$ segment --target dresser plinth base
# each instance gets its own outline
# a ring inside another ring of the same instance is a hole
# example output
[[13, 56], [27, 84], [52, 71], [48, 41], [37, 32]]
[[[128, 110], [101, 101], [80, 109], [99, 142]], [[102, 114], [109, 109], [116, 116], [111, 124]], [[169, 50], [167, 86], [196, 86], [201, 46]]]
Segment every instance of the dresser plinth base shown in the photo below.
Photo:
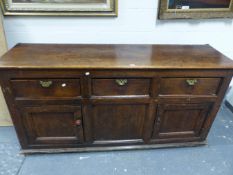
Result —
[[71, 153], [90, 152], [94, 152], [113, 151], [117, 151], [132, 150], [151, 149], [171, 148], [188, 147], [204, 146], [208, 144], [209, 143], [205, 140], [206, 141], [196, 142], [191, 142], [175, 143], [157, 144], [139, 145], [121, 146], [116, 146], [98, 147], [91, 147], [75, 148], [71, 148], [53, 149], [55, 148], [47, 149], [29, 149], [21, 150], [20, 153], [23, 154], [45, 154], [50, 153], [48, 154], [61, 153]]

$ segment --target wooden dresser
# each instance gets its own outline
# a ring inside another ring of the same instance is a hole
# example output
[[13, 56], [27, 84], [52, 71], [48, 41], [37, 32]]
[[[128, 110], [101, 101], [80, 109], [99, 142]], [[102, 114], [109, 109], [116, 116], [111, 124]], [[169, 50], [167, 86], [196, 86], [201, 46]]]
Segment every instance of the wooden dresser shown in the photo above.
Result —
[[233, 74], [233, 62], [229, 59], [208, 45], [78, 45], [18, 44], [0, 59], [0, 83], [9, 109], [11, 114], [23, 153], [89, 151], [150, 148], [199, 145], [205, 143], [207, 135], [218, 111]]

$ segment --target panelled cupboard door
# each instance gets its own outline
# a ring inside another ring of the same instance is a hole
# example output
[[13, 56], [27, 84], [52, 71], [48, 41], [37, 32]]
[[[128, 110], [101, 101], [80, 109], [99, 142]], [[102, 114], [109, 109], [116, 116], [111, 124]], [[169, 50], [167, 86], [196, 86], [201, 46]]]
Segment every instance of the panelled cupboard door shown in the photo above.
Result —
[[48, 145], [70, 145], [79, 143], [83, 142], [83, 135], [82, 120], [81, 107], [77, 106], [58, 105], [52, 106], [54, 105], [48, 105], [46, 106], [37, 106], [23, 107], [22, 114], [25, 129], [28, 136], [28, 144], [32, 146], [35, 145], [43, 146]]
[[143, 133], [147, 115], [148, 115], [148, 104], [110, 104], [99, 104], [92, 104], [92, 136], [94, 143], [103, 144], [107, 143], [115, 144], [113, 143], [143, 142], [143, 137], [144, 133]]
[[155, 129], [153, 135], [153, 139], [167, 139], [192, 138], [200, 138], [201, 130], [204, 123], [208, 115], [210, 108], [212, 104], [210, 103], [203, 103], [199, 104], [159, 104], [158, 107], [155, 125]]

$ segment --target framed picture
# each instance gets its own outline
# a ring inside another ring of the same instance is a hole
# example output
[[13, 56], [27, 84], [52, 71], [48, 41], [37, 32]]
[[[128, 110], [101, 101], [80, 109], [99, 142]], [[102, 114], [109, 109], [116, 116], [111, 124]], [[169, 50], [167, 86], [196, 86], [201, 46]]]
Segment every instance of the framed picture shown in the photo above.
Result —
[[233, 0], [160, 0], [159, 20], [160, 19], [184, 19], [191, 18], [195, 19], [214, 18], [232, 18], [233, 16]]
[[50, 16], [48, 15], [61, 16], [65, 15], [76, 16], [117, 16], [117, 0], [0, 0], [4, 15], [43, 15]]

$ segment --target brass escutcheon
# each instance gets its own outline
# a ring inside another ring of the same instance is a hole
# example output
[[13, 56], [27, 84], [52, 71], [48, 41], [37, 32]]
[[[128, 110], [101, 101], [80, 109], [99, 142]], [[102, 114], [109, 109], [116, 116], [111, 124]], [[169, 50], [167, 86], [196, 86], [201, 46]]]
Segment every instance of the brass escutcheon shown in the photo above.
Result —
[[197, 79], [187, 79], [186, 81], [189, 86], [193, 86], [197, 83]]
[[53, 82], [51, 81], [40, 81], [40, 85], [44, 88], [47, 88], [51, 86]]
[[127, 79], [117, 79], [116, 81], [117, 85], [122, 86], [126, 85], [128, 83]]

